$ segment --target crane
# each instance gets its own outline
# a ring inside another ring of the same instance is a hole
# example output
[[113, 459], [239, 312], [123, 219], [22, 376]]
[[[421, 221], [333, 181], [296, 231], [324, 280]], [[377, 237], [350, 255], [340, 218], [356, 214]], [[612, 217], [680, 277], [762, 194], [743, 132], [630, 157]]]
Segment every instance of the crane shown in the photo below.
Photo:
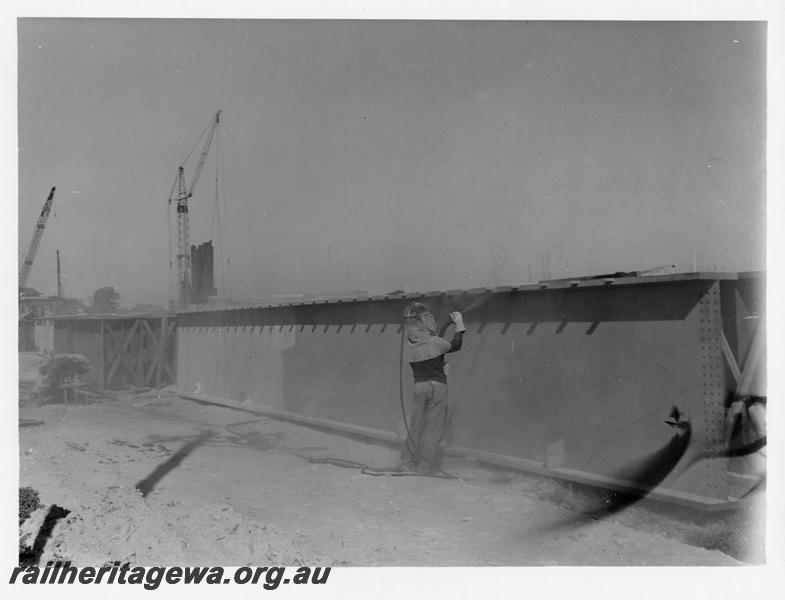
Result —
[[[186, 186], [184, 167], [179, 165], [177, 176], [168, 201], [169, 205], [176, 200], [178, 243], [177, 257], [178, 273], [177, 287], [178, 291], [178, 303], [181, 308], [188, 306], [190, 293], [190, 262], [189, 229], [188, 199], [192, 197], [204, 166], [211, 146], [216, 129], [220, 122], [221, 110], [218, 110], [208, 127], [206, 140], [189, 185]], [[178, 192], [174, 195], [175, 188]]]
[[56, 188], [53, 186], [45, 202], [35, 227], [32, 238], [19, 270], [19, 289], [26, 287], [33, 264], [40, 245], [41, 241], [51, 209]]

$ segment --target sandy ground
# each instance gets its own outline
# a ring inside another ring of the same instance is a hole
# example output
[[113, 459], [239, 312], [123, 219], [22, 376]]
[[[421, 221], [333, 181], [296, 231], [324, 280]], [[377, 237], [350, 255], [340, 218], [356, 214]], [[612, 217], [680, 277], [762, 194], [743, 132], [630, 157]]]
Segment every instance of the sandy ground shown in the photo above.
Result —
[[[83, 405], [36, 405], [23, 401], [19, 419], [42, 420], [43, 424], [20, 427], [20, 486], [36, 487], [46, 508], [53, 503], [71, 512], [56, 524], [41, 560], [60, 558], [84, 565], [96, 565], [117, 559], [135, 564], [317, 565], [383, 566], [580, 565], [735, 565], [744, 563], [718, 551], [690, 545], [659, 532], [631, 527], [617, 517], [572, 527], [551, 527], [575, 516], [569, 511], [538, 497], [538, 484], [527, 476], [490, 471], [468, 460], [448, 459], [444, 468], [461, 479], [413, 477], [373, 477], [352, 469], [308, 462], [305, 457], [337, 457], [377, 466], [395, 464], [396, 450], [222, 407], [199, 404], [173, 396], [126, 396]], [[45, 510], [41, 508], [22, 528], [30, 545], [43, 520]], [[144, 498], [136, 486], [150, 491]]]

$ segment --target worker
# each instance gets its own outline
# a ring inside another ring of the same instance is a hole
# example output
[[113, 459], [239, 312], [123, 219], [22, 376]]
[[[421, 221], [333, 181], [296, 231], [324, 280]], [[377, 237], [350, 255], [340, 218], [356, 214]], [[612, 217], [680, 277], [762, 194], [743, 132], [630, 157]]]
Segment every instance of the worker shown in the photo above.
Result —
[[407, 308], [404, 314], [405, 323], [403, 359], [411, 365], [414, 378], [413, 397], [413, 411], [408, 429], [408, 435], [401, 454], [401, 468], [420, 473], [438, 473], [441, 468], [441, 445], [444, 441], [450, 418], [447, 394], [447, 367], [444, 355], [461, 349], [465, 327], [460, 312], [450, 312], [450, 317], [455, 326], [454, 336], [451, 342], [436, 335], [436, 324], [432, 313], [423, 303], [413, 302]]

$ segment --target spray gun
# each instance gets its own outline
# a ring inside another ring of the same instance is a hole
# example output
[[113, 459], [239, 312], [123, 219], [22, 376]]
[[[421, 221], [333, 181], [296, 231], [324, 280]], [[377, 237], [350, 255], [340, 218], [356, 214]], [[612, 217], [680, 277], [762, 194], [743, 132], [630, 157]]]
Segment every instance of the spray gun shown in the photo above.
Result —
[[[455, 312], [457, 312], [461, 315], [465, 315], [481, 307], [490, 297], [487, 295], [482, 295], [470, 303], [464, 308], [460, 308], [456, 306], [452, 307], [451, 315]], [[439, 337], [444, 337], [447, 330], [454, 322], [451, 316], [439, 327], [438, 333]]]

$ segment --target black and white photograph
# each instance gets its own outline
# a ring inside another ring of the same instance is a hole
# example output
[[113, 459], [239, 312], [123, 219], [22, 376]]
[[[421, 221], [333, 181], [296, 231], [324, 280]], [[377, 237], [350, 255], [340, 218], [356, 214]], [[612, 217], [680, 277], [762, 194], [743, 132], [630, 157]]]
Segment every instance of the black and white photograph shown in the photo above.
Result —
[[15, 593], [54, 593], [58, 584], [115, 584], [181, 595], [201, 583], [222, 583], [211, 592], [255, 594], [284, 588], [317, 593], [353, 567], [764, 567], [767, 557], [767, 385], [767, 231], [770, 23], [765, 18], [629, 19], [452, 18], [447, 10], [441, 18], [290, 17], [14, 15], [17, 155], [6, 158], [18, 186], [17, 219], [7, 225], [18, 244], [18, 359], [9, 351], [10, 378], [18, 372], [18, 430], [8, 487], [19, 500], [18, 557], [6, 574]]

